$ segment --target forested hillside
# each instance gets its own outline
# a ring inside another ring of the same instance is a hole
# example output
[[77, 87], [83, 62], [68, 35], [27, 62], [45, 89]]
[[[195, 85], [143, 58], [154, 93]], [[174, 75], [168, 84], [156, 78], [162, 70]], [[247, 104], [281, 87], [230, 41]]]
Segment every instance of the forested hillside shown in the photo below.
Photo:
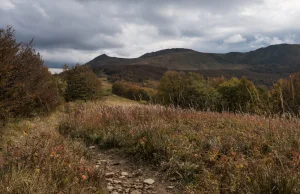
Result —
[[[290, 74], [300, 71], [300, 45], [294, 45], [283, 44], [279, 45], [273, 45], [265, 48], [261, 48], [254, 51], [243, 53], [235, 52], [224, 54], [203, 53], [188, 49], [168, 49], [142, 55], [141, 57], [130, 59], [111, 57], [105, 55], [101, 55], [87, 63], [94, 71], [100, 74], [101, 72], [114, 77], [120, 77], [132, 81], [135, 79], [144, 80], [148, 78], [156, 79], [162, 75], [166, 70], [177, 70], [198, 72], [203, 75], [209, 77], [217, 77], [222, 76], [230, 77], [234, 76], [237, 77], [246, 76], [255, 83], [269, 86], [276, 82], [280, 78], [287, 78], [289, 74]], [[143, 72], [143, 68], [146, 68], [149, 75], [145, 72]]]

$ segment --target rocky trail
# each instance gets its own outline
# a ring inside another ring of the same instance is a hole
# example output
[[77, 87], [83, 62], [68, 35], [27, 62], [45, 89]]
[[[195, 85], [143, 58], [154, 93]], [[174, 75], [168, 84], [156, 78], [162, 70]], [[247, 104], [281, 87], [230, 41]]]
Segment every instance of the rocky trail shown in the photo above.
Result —
[[112, 194], [167, 194], [178, 193], [175, 182], [166, 181], [163, 179], [163, 175], [159, 172], [144, 164], [140, 164], [132, 159], [122, 156], [118, 151], [114, 150], [103, 151], [98, 149], [94, 146], [90, 146], [89, 148], [96, 166], [97, 167], [104, 167], [105, 179], [107, 183], [107, 190]]

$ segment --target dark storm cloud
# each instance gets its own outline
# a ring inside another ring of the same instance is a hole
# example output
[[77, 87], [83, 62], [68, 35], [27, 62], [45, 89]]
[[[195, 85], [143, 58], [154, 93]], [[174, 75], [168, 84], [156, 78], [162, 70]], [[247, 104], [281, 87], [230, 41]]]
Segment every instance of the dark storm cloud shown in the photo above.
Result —
[[28, 41], [34, 38], [36, 46], [43, 48], [68, 48], [88, 50], [93, 50], [101, 48], [107, 48], [122, 47], [122, 45], [112, 37], [117, 33], [121, 32], [120, 26], [111, 24], [111, 18], [108, 18], [104, 15], [97, 16], [90, 13], [86, 12], [84, 6], [75, 2], [67, 1], [56, 1], [51, 2], [45, 1], [32, 1], [33, 3], [29, 3], [29, 1], [13, 1], [15, 6], [13, 9], [0, 12], [1, 24], [13, 25], [18, 33], [17, 38], [22, 41]]
[[299, 36], [300, 25], [298, 21], [300, 14], [300, 6], [297, 0], [225, 0], [135, 0], [50, 0], [0, 0], [0, 28], [10, 24], [15, 28], [18, 40], [28, 42], [34, 37], [35, 48], [40, 51], [46, 61], [52, 64], [67, 62], [73, 63], [78, 62], [85, 62], [103, 53], [115, 56], [130, 57], [136, 57], [150, 51], [173, 47], [184, 47], [206, 52], [246, 51], [255, 49], [261, 46], [267, 46], [271, 44], [290, 43], [299, 43]]

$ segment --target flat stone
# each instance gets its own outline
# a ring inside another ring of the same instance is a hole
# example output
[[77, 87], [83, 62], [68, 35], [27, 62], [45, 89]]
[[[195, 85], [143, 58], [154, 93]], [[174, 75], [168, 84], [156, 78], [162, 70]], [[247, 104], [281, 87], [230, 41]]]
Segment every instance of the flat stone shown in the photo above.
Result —
[[175, 187], [173, 186], [167, 186], [167, 189], [173, 189]]
[[156, 182], [154, 180], [149, 178], [150, 179], [145, 179], [143, 182], [149, 185], [151, 185]]
[[113, 183], [118, 184], [122, 183], [122, 181], [117, 180], [113, 180]]
[[121, 172], [121, 175], [123, 176], [127, 176], [130, 175], [126, 172]]
[[169, 180], [173, 182], [177, 180], [175, 177], [170, 178]]
[[97, 147], [95, 146], [90, 146], [89, 149], [95, 149]]
[[108, 172], [110, 173], [105, 173], [105, 177], [110, 178], [114, 176], [114, 172]]
[[109, 182], [113, 182], [113, 179], [109, 178], [106, 178], [106, 181]]
[[135, 191], [131, 191], [130, 194], [141, 194], [143, 193], [137, 190], [133, 190]]
[[107, 186], [107, 190], [110, 191], [111, 191], [115, 188], [112, 186]]

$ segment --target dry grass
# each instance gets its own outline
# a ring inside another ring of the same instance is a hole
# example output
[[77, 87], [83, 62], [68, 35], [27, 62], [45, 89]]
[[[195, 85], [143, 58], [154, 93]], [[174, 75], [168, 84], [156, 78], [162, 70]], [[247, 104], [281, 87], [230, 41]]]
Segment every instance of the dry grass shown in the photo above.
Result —
[[115, 106], [119, 105], [126, 106], [136, 105], [140, 103], [139, 102], [128, 99], [115, 95], [109, 95], [111, 96], [107, 96], [103, 97], [100, 101], [96, 101], [92, 103], [97, 106], [98, 105], [110, 105]]
[[110, 106], [92, 102], [79, 105], [73, 105], [72, 109], [60, 124], [60, 133], [76, 138], [82, 138], [88, 143], [95, 143], [102, 147], [109, 148], [114, 147], [119, 148], [136, 157], [157, 164], [167, 177], [171, 177], [180, 181], [184, 184], [187, 193], [300, 193], [300, 119], [266, 118], [248, 115], [238, 115], [226, 113], [197, 112], [193, 110], [186, 110], [156, 106], [130, 105], [124, 106], [120, 105]]
[[112, 93], [112, 84], [106, 80], [108, 79], [106, 78], [98, 78], [101, 80], [102, 84], [103, 96], [110, 96]]
[[24, 194], [25, 193], [38, 193], [42, 194], [49, 193], [105, 193], [104, 189], [103, 174], [100, 169], [95, 169], [93, 164], [89, 162], [89, 156], [85, 146], [81, 143], [63, 138], [56, 130], [57, 122], [60, 115], [57, 114], [49, 118], [40, 119], [36, 118], [31, 121], [24, 121], [8, 124], [2, 131], [2, 140], [1, 145], [2, 149], [2, 162], [0, 172], [0, 193]]

